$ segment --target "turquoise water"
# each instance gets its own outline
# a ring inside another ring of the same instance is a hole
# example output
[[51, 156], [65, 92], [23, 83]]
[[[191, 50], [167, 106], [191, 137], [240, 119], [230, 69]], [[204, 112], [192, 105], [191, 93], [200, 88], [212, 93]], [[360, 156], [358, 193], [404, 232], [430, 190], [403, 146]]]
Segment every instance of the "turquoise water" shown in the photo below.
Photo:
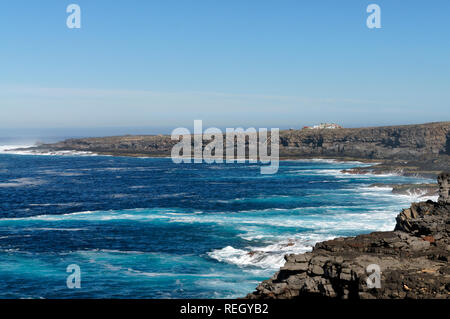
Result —
[[[423, 179], [384, 175], [352, 175], [340, 173], [342, 169], [365, 165], [358, 163], [342, 163], [330, 161], [286, 161], [281, 163], [278, 175], [260, 175], [259, 165], [241, 164], [173, 164], [170, 159], [131, 158], [98, 156], [45, 156], [0, 154], [0, 298], [219, 298], [243, 296], [254, 289], [258, 282], [271, 276], [283, 263], [283, 254], [309, 251], [317, 241], [380, 230], [391, 230], [395, 224], [395, 216], [418, 196], [394, 196], [388, 187], [370, 188], [369, 184], [402, 182], [415, 183], [432, 181]], [[66, 285], [66, 267], [75, 263], [81, 268], [81, 289], [68, 289]]]

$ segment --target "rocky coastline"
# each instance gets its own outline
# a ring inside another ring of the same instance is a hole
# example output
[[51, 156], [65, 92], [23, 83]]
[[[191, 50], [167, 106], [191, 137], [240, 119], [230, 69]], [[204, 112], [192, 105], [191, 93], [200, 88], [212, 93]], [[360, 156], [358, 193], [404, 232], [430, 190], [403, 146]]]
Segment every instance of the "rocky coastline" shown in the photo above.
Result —
[[[282, 130], [279, 134], [280, 145], [279, 154], [281, 160], [314, 158], [335, 159], [343, 161], [355, 161], [368, 162], [377, 164], [367, 167], [350, 169], [345, 172], [360, 174], [372, 173], [377, 174], [393, 173], [408, 176], [420, 176], [434, 178], [442, 171], [450, 167], [450, 121], [424, 124], [359, 128]], [[102, 155], [145, 157], [170, 157], [172, 148], [178, 141], [171, 140], [171, 135], [146, 135], [134, 136], [128, 135], [109, 137], [70, 139], [56, 143], [39, 145], [23, 151], [48, 153], [66, 151], [89, 152]], [[204, 141], [204, 146], [210, 141]]]
[[392, 194], [403, 195], [421, 197], [431, 197], [438, 196], [439, 188], [438, 184], [425, 183], [419, 184], [387, 184], [377, 183], [369, 186], [369, 187], [380, 188], [385, 188], [387, 187], [392, 189]]
[[[388, 232], [379, 232], [317, 243], [312, 252], [296, 255], [287, 255], [285, 265], [270, 279], [259, 284], [256, 290], [245, 298], [254, 299], [288, 299], [308, 297], [353, 299], [388, 298], [440, 298], [450, 299], [450, 269], [448, 265], [450, 246], [449, 232], [450, 226], [449, 173], [439, 173], [450, 168], [450, 121], [427, 124], [349, 129], [287, 130], [280, 132], [280, 160], [318, 158], [365, 162], [373, 165], [343, 170], [346, 174], [393, 174], [431, 178], [438, 178], [438, 184], [371, 185], [375, 187], [391, 187], [394, 193], [407, 195], [420, 193], [426, 196], [440, 195], [438, 202], [427, 201], [413, 204], [398, 215], [395, 230]], [[71, 139], [51, 144], [45, 144], [23, 150], [31, 152], [59, 152], [64, 151], [90, 152], [102, 155], [145, 157], [169, 157], [173, 146], [178, 142], [165, 135], [152, 136], [126, 136], [95, 138]], [[368, 265], [377, 265], [380, 269], [381, 288], [368, 288]]]
[[[373, 164], [365, 167], [357, 167], [341, 171], [350, 174], [392, 174], [435, 179], [440, 172], [447, 170], [450, 165], [450, 121], [424, 124], [359, 128], [315, 129], [287, 130], [280, 131], [280, 160], [311, 159], [333, 159], [341, 161], [355, 161]], [[102, 155], [140, 157], [170, 157], [172, 148], [178, 141], [173, 141], [169, 135], [143, 135], [137, 136], [127, 135], [123, 136], [72, 139], [50, 144], [42, 144], [35, 147], [18, 150], [30, 153], [58, 154], [66, 152], [91, 153]], [[422, 194], [426, 196], [434, 196], [437, 192], [437, 184], [415, 185], [383, 185], [393, 187], [393, 193], [402, 194]], [[204, 147], [209, 141], [204, 141]]]
[[[395, 230], [386, 232], [376, 232], [355, 237], [337, 238], [333, 240], [317, 243], [310, 253], [285, 255], [286, 263], [273, 277], [260, 283], [254, 292], [246, 296], [250, 299], [289, 299], [310, 297], [321, 298], [362, 299], [399, 299], [403, 298], [424, 299], [450, 299], [450, 269], [449, 265], [450, 247], [450, 173], [443, 173], [438, 176], [439, 198], [437, 202], [429, 201], [412, 204], [410, 208], [404, 210], [397, 216]], [[373, 271], [377, 266], [380, 271], [378, 288], [373, 286]]]

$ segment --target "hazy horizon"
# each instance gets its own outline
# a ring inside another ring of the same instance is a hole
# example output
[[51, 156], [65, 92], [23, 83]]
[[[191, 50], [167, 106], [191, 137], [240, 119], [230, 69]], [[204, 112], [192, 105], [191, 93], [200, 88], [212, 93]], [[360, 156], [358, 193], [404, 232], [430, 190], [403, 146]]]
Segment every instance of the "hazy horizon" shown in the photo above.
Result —
[[[173, 127], [98, 127], [94, 128], [50, 128], [40, 129], [36, 128], [20, 129], [8, 129], [0, 128], [0, 145], [14, 145], [18, 143], [20, 145], [30, 145], [38, 142], [49, 143], [60, 141], [64, 139], [73, 138], [100, 137], [128, 135], [157, 135], [161, 134], [166, 135], [171, 134]], [[283, 127], [273, 125], [269, 127], [275, 127], [282, 130], [293, 129], [301, 129], [301, 126]], [[344, 128], [350, 128], [371, 127], [372, 125], [368, 126], [362, 125], [348, 126]], [[430, 122], [425, 122], [421, 123], [402, 123], [394, 125], [404, 125], [425, 124]], [[193, 132], [193, 123], [188, 123], [185, 127]], [[204, 123], [203, 129], [215, 126]], [[224, 126], [219, 128], [224, 131], [228, 127], [239, 127], [237, 126]], [[386, 126], [384, 125], [373, 125], [376, 126]], [[446, 122], [444, 121], [436, 121], [439, 122]], [[318, 123], [310, 123], [313, 124], [320, 124]]]
[[382, 0], [376, 2], [381, 8], [382, 29], [369, 29], [366, 25], [368, 1], [322, 1], [318, 3], [291, 1], [276, 2], [272, 1], [244, 2], [240, 1], [187, 3], [175, 1], [161, 2], [92, 1], [80, 0], [75, 2], [81, 7], [81, 29], [69, 29], [66, 25], [68, 3], [52, 0], [31, 3], [23, 0], [8, 3], [0, 12], [0, 36], [2, 40], [0, 87], [0, 127], [5, 131], [34, 135], [40, 133], [79, 136], [146, 133], [151, 134], [166, 134], [176, 127], [191, 127], [194, 120], [202, 119], [206, 126], [229, 127], [264, 127], [297, 128], [322, 122], [333, 122], [349, 127], [395, 125], [450, 120], [450, 43], [450, 29], [446, 23], [449, 1], [436, 1], [432, 7], [425, 1], [410, 1], [406, 4]]

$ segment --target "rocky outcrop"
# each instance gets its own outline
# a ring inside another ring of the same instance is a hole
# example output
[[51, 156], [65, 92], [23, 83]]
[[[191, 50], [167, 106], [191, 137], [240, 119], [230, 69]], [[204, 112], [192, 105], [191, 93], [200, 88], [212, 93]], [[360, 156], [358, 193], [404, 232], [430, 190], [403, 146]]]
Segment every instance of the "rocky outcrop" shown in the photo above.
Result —
[[421, 184], [394, 184], [376, 183], [369, 186], [375, 188], [381, 187], [383, 188], [388, 187], [392, 187], [392, 192], [393, 194], [423, 197], [438, 196], [439, 189], [438, 184], [423, 183]]
[[447, 170], [450, 166], [450, 156], [446, 155], [440, 155], [436, 157], [409, 158], [409, 160], [391, 159], [384, 160], [380, 163], [367, 167], [359, 167], [342, 171], [345, 172], [355, 174], [368, 174], [366, 173], [379, 174], [392, 173], [405, 176], [421, 176], [431, 178], [436, 178], [440, 172]]
[[446, 238], [449, 234], [450, 229], [446, 229], [450, 226], [446, 223], [450, 220], [450, 212], [447, 204], [439, 202], [426, 201], [428, 202], [413, 203], [410, 208], [403, 210], [396, 218], [396, 222], [395, 231], [402, 231], [417, 237], [427, 236], [431, 236], [436, 239]]
[[[381, 127], [357, 128], [284, 130], [280, 132], [280, 157], [322, 157], [372, 159], [403, 159], [408, 160], [424, 158], [435, 158], [441, 155], [450, 155], [450, 122], [442, 122], [417, 125], [391, 126]], [[70, 139], [59, 143], [41, 145], [37, 149], [49, 151], [71, 150], [96, 152], [103, 154], [130, 155], [170, 156], [172, 147], [178, 141], [172, 141], [170, 136], [164, 135], [153, 136], [125, 136], [98, 138]]]
[[91, 152], [104, 155], [129, 156], [170, 156], [172, 147], [178, 142], [174, 141], [171, 141], [170, 136], [159, 135], [157, 136], [149, 136], [144, 135], [140, 136], [124, 136], [93, 138], [71, 139], [65, 140], [57, 143], [49, 144], [43, 144], [37, 147], [31, 148], [29, 150], [48, 152], [63, 151], [69, 150]]
[[286, 131], [280, 134], [280, 144], [283, 148], [280, 154], [287, 155], [312, 156], [347, 157], [374, 159], [417, 159], [423, 157], [436, 157], [440, 155], [450, 155], [448, 147], [450, 135], [450, 122], [441, 122], [418, 125], [392, 126], [350, 129], [297, 130]]
[[[443, 298], [450, 299], [450, 268], [448, 263], [450, 247], [450, 205], [448, 201], [448, 193], [441, 193], [442, 200], [438, 202], [429, 201], [420, 203], [414, 203], [411, 208], [405, 209], [398, 215], [395, 230], [388, 232], [378, 232], [354, 237], [340, 238], [316, 244], [312, 252], [296, 255], [287, 255], [285, 264], [272, 278], [261, 283], [247, 298], [256, 299], [265, 298], [286, 299], [306, 297], [355, 298]], [[439, 178], [440, 190], [448, 190], [448, 174], [441, 174]]]
[[[280, 131], [280, 145], [279, 154], [281, 159], [312, 158], [331, 158], [344, 160], [375, 161], [380, 162], [375, 166], [354, 169], [348, 172], [355, 173], [394, 173], [410, 176], [436, 177], [438, 173], [450, 167], [450, 122], [441, 122], [416, 125], [393, 126], [361, 128], [315, 129], [289, 130]], [[52, 144], [43, 144], [37, 147], [26, 149], [28, 151], [43, 152], [74, 151], [91, 152], [103, 155], [132, 156], [170, 157], [173, 146], [179, 142], [166, 135], [142, 135], [140, 136], [122, 136], [98, 138], [69, 139], [64, 141]], [[203, 147], [210, 142], [205, 139]]]
[[449, 204], [450, 202], [450, 173], [446, 173], [444, 174], [439, 175], [438, 179], [439, 189], [439, 197], [438, 201], [442, 203], [446, 203]]
[[[279, 136], [280, 147], [279, 152], [280, 159], [315, 158], [326, 158], [378, 162], [375, 166], [354, 169], [347, 172], [354, 173], [395, 173], [407, 176], [419, 176], [435, 178], [440, 171], [447, 169], [450, 165], [450, 122], [440, 122], [427, 124], [360, 128], [315, 129], [289, 130], [280, 131]], [[102, 155], [127, 156], [170, 157], [173, 146], [179, 142], [166, 135], [148, 135], [132, 136], [128, 135], [98, 138], [71, 139], [51, 144], [43, 144], [36, 147], [21, 150], [42, 153], [55, 153], [61, 151], [71, 151], [90, 152]], [[211, 141], [203, 140], [203, 148]], [[248, 140], [245, 151], [248, 157]], [[267, 144], [271, 144], [270, 137]]]

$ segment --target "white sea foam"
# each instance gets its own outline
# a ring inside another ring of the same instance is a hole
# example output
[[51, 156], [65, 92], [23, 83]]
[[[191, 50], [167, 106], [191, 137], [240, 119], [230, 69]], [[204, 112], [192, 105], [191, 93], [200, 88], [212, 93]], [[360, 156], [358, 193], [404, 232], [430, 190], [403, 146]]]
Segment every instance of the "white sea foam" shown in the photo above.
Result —
[[356, 189], [350, 190], [357, 193], [362, 196], [373, 197], [385, 197], [389, 199], [392, 198], [394, 201], [394, 198], [398, 200], [404, 201], [405, 203], [409, 203], [419, 201], [423, 201], [430, 200], [437, 201], [438, 197], [437, 195], [426, 195], [429, 193], [425, 190], [418, 190], [414, 192], [409, 191], [405, 194], [400, 194], [392, 193], [392, 187], [384, 187], [379, 186], [375, 187], [361, 187]]
[[29, 150], [26, 149], [34, 147], [37, 145], [0, 145], [0, 154], [28, 155], [52, 156], [95, 156], [98, 155], [92, 152], [84, 151], [67, 150], [61, 151], [47, 151]]
[[63, 170], [45, 169], [38, 172], [46, 175], [57, 176], [66, 177], [70, 177], [85, 176], [85, 174], [75, 170], [69, 169]]
[[148, 277], [178, 277], [176, 278], [185, 277], [199, 277], [203, 278], [212, 277], [222, 277], [226, 276], [226, 274], [220, 273], [201, 273], [203, 274], [197, 273], [173, 273], [163, 272], [159, 273], [155, 272], [148, 272], [137, 270], [130, 268], [129, 268], [125, 271], [130, 275], [138, 275]]
[[311, 234], [300, 234], [290, 238], [284, 239], [278, 242], [261, 247], [247, 247], [244, 249], [237, 249], [231, 246], [229, 246], [209, 252], [208, 256], [218, 261], [236, 265], [242, 267], [256, 267], [264, 269], [277, 269], [285, 264], [284, 256], [287, 254], [298, 254], [310, 251], [316, 242], [330, 239], [334, 236]]
[[[213, 224], [231, 228], [240, 232], [238, 236], [248, 241], [249, 246], [242, 248], [237, 248], [230, 246], [208, 252], [208, 256], [218, 261], [236, 265], [245, 268], [276, 269], [284, 264], [284, 255], [291, 253], [302, 253], [308, 251], [317, 242], [340, 236], [342, 232], [366, 232], [384, 230], [392, 230], [395, 224], [395, 217], [400, 211], [399, 207], [408, 207], [411, 201], [424, 200], [423, 192], [404, 195], [392, 194], [392, 187], [369, 187], [370, 181], [362, 187], [338, 190], [348, 197], [361, 196], [368, 199], [367, 203], [363, 206], [341, 205], [330, 205], [318, 207], [278, 208], [268, 208], [260, 210], [252, 210], [232, 212], [214, 212], [190, 211], [178, 209], [141, 209], [117, 211], [90, 211], [61, 215], [45, 215], [21, 218], [0, 219], [0, 223], [4, 221], [44, 221], [49, 222], [74, 221], [96, 221], [127, 220], [135, 222], [145, 222], [159, 220], [166, 222], [191, 224]], [[326, 170], [312, 170], [314, 173], [349, 177], [336, 169]], [[237, 198], [230, 201], [257, 200], [262, 200], [256, 196], [255, 198]], [[364, 178], [375, 177], [385, 177], [381, 175], [364, 175]], [[166, 275], [165, 273], [148, 273], [149, 276]], [[285, 195], [279, 195], [272, 198], [283, 197], [292, 197]], [[338, 193], [333, 191], [333, 196]]]
[[366, 179], [381, 178], [399, 176], [399, 175], [394, 173], [376, 174], [370, 173], [360, 174], [356, 174], [345, 172], [343, 172], [344, 168], [327, 168], [325, 169], [296, 169], [287, 171], [287, 173], [294, 175], [315, 175], [324, 176], [322, 175], [333, 177], [337, 179], [346, 179], [350, 178], [355, 179]]
[[0, 183], [0, 188], [18, 187], [35, 186], [41, 185], [46, 183], [45, 181], [41, 179], [31, 178], [19, 178], [17, 179], [13, 179], [9, 180], [6, 182]]
[[268, 268], [276, 269], [284, 264], [284, 255], [290, 253], [302, 253], [310, 249], [317, 242], [334, 238], [335, 231], [355, 230], [359, 232], [382, 231], [391, 231], [395, 224], [395, 217], [399, 212], [399, 200], [407, 207], [411, 201], [428, 199], [437, 200], [436, 196], [423, 197], [424, 192], [418, 192], [405, 195], [393, 194], [391, 187], [364, 187], [352, 190], [367, 198], [380, 197], [385, 197], [391, 202], [396, 203], [391, 207], [387, 207], [383, 203], [379, 205], [382, 209], [373, 209], [363, 212], [349, 212], [344, 209], [356, 207], [335, 206], [321, 207], [326, 212], [327, 208], [344, 210], [340, 213], [330, 217], [330, 219], [323, 219], [325, 212], [315, 215], [303, 216], [301, 220], [287, 217], [282, 220], [267, 218], [260, 220], [241, 219], [242, 224], [262, 225], [266, 224], [279, 227], [302, 227], [314, 229], [315, 237], [307, 239], [305, 234], [299, 234], [290, 239], [282, 238], [287, 235], [264, 234], [261, 229], [248, 227], [245, 226], [241, 228], [244, 232], [240, 237], [251, 242], [255, 240], [266, 240], [272, 243], [264, 247], [249, 247], [245, 249], [239, 249], [229, 246], [209, 252], [209, 256], [219, 261], [237, 265], [241, 267], [255, 266], [264, 269]]
[[0, 153], [9, 153], [14, 152], [14, 150], [22, 148], [29, 148], [34, 146], [36, 145], [32, 145], [28, 144], [26, 145], [0, 145]]
[[311, 163], [309, 162], [336, 164], [351, 164], [365, 166], [369, 166], [379, 164], [376, 162], [371, 163], [356, 161], [349, 161], [334, 159], [332, 159], [310, 158], [312, 159], [288, 159], [283, 161], [290, 162], [296, 162]]
[[[194, 223], [205, 224], [217, 224], [235, 228], [241, 226], [259, 226], [287, 228], [318, 229], [327, 230], [331, 232], [338, 230], [376, 230], [381, 224], [373, 222], [380, 221], [393, 223], [396, 211], [383, 211], [373, 210], [366, 213], [356, 212], [352, 213], [347, 211], [343, 208], [337, 206], [337, 210], [331, 206], [332, 211], [322, 208], [321, 213], [303, 215], [293, 214], [290, 209], [273, 211], [266, 210], [261, 214], [262, 211], [253, 211], [253, 214], [248, 213], [241, 213], [237, 214], [220, 212], [206, 214], [200, 211], [185, 212], [176, 210], [156, 209], [142, 209], [119, 211], [91, 211], [58, 215], [43, 215], [19, 218], [6, 218], [0, 219], [0, 222], [23, 221], [104, 221], [121, 220], [140, 221], [163, 220], [168, 222], [192, 224]], [[301, 211], [302, 207], [296, 210]]]

